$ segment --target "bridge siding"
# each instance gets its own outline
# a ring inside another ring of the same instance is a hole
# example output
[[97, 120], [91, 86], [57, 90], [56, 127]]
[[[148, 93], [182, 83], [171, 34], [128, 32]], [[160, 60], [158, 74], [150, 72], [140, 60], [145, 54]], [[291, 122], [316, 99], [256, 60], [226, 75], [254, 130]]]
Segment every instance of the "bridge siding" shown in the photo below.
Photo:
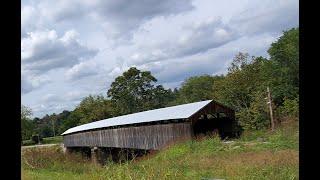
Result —
[[160, 149], [172, 142], [182, 139], [191, 139], [191, 124], [188, 122], [182, 122], [184, 123], [179, 123], [163, 124], [143, 126], [133, 127], [127, 127], [115, 129], [106, 129], [90, 131], [66, 135], [64, 137], [64, 145], [67, 147], [111, 147], [124, 148], [147, 149]]
[[162, 124], [150, 125], [132, 126], [113, 129], [108, 129], [92, 130], [84, 132], [79, 132], [72, 134], [63, 135], [65, 147], [109, 147], [124, 148], [147, 149], [160, 149], [169, 144], [180, 139], [191, 139], [193, 136], [193, 131], [192, 129], [194, 125], [198, 120], [200, 116], [204, 114], [217, 113], [224, 113], [230, 118], [234, 120], [235, 118], [235, 111], [225, 106], [214, 101], [212, 101], [206, 106], [190, 117], [187, 122], [176, 123]]

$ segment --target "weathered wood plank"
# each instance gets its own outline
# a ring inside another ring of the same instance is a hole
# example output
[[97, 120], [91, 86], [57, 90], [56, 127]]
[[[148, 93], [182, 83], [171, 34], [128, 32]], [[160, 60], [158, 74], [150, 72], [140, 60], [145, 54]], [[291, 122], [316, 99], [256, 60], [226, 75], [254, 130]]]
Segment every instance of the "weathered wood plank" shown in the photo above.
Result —
[[64, 136], [64, 145], [67, 147], [94, 147], [92, 146], [101, 147], [110, 147], [125, 148], [148, 149], [160, 149], [170, 143], [182, 139], [191, 138], [190, 122], [184, 122], [182, 123], [163, 124], [153, 125], [132, 127], [128, 127], [115, 129], [106, 129], [83, 132], [67, 135]]

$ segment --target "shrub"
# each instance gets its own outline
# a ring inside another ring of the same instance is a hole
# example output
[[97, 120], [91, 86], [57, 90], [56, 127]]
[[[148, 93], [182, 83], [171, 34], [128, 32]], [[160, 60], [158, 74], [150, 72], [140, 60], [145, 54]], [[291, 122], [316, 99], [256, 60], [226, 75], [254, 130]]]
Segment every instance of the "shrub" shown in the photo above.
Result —
[[264, 101], [264, 95], [262, 92], [261, 94], [257, 94], [254, 100], [250, 105], [248, 108], [244, 108], [240, 110], [236, 113], [236, 117], [237, 117], [241, 126], [245, 129], [253, 129], [257, 130], [267, 128], [269, 125], [269, 119], [267, 110], [266, 101]]
[[284, 118], [299, 119], [299, 96], [293, 99], [291, 99], [285, 98], [283, 104], [283, 105], [278, 108], [278, 113], [280, 116], [280, 117]]
[[35, 144], [38, 144], [40, 140], [40, 144], [43, 140], [43, 138], [41, 136], [37, 135], [33, 135], [31, 139]]

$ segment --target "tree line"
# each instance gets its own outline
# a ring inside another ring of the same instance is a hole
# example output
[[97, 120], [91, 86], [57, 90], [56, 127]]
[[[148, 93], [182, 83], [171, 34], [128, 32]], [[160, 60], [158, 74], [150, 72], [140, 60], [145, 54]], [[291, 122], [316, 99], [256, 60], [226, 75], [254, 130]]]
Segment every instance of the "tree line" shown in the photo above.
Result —
[[269, 58], [251, 56], [247, 53], [240, 52], [236, 54], [228, 68], [228, 72], [224, 75], [208, 75], [194, 76], [187, 79], [182, 83], [180, 88], [168, 89], [157, 83], [157, 79], [152, 75], [150, 71], [142, 71], [134, 67], [132, 67], [114, 80], [109, 88], [106, 92], [107, 97], [100, 95], [90, 95], [84, 98], [76, 108], [72, 111], [65, 110], [58, 114], [45, 115], [44, 117], [31, 119], [32, 110], [25, 106], [21, 105], [21, 132], [23, 140], [28, 139], [34, 134], [38, 134], [43, 137], [48, 137], [61, 134], [66, 130], [75, 126], [112, 117], [153, 109], [210, 99], [213, 99], [230, 107], [236, 111], [236, 116], [241, 126], [245, 129], [261, 129], [270, 127], [270, 119], [268, 109], [266, 104], [267, 88], [268, 86], [272, 94], [272, 102], [275, 118], [278, 123], [286, 119], [298, 119], [299, 115], [299, 28], [293, 28], [284, 32], [268, 49]]

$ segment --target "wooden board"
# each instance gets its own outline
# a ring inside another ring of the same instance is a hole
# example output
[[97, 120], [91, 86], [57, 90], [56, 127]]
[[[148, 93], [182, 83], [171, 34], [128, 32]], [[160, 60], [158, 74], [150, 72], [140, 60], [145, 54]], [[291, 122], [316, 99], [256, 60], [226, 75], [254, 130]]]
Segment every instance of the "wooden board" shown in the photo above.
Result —
[[111, 147], [124, 148], [147, 149], [160, 149], [169, 144], [176, 141], [184, 139], [191, 139], [191, 130], [189, 122], [184, 122], [182, 123], [160, 124], [144, 126], [133, 127], [129, 127], [114, 129], [105, 129], [85, 132], [81, 132], [64, 136], [64, 145], [67, 147]]

